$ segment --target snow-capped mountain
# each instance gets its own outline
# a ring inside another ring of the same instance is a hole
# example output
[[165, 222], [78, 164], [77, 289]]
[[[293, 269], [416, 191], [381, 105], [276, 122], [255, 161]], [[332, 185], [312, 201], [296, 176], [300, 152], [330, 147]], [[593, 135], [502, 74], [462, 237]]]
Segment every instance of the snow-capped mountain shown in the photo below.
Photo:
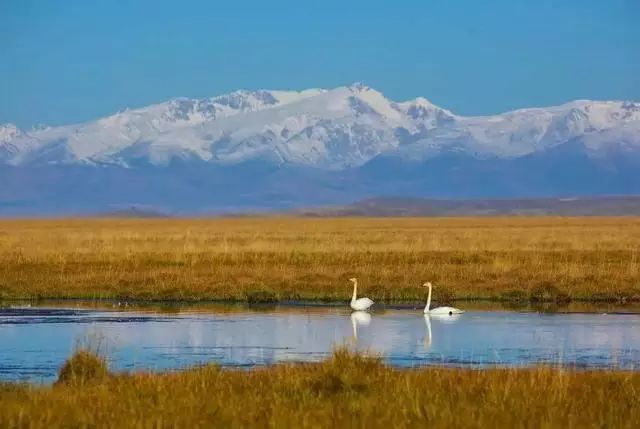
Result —
[[[311, 196], [326, 195], [319, 202], [331, 202], [338, 193], [343, 198], [381, 194], [432, 196], [591, 193], [640, 192], [640, 178], [628, 172], [640, 166], [640, 103], [629, 101], [575, 101], [556, 107], [524, 109], [492, 116], [464, 117], [437, 106], [423, 98], [397, 103], [361, 83], [329, 90], [313, 89], [302, 91], [241, 91], [206, 99], [181, 98], [142, 108], [123, 111], [95, 121], [72, 125], [21, 130], [10, 124], [0, 126], [0, 177], [20, 188], [39, 176], [55, 175], [46, 187], [56, 189], [71, 176], [80, 175], [95, 186], [106, 186], [113, 177], [145, 183], [145, 189], [186, 182], [195, 201], [205, 191], [212, 201], [229, 200], [228, 195], [216, 195], [221, 183], [238, 187], [247, 180], [243, 203], [259, 205], [313, 203]], [[157, 203], [133, 194], [120, 198], [113, 188], [110, 203]], [[14, 201], [21, 194], [5, 188], [0, 188], [0, 210], [3, 199]], [[42, 195], [42, 190], [31, 187], [30, 195]], [[345, 184], [353, 192], [337, 192]], [[581, 175], [598, 175], [586, 181]], [[554, 164], [559, 171], [546, 171]], [[263, 195], [273, 195], [274, 204]], [[19, 174], [30, 180], [17, 180]], [[262, 197], [251, 200], [258, 192]], [[304, 188], [318, 191], [310, 194]], [[577, 174], [572, 184], [571, 173]]]
[[551, 108], [524, 109], [499, 115], [480, 117], [461, 117], [434, 105], [424, 98], [398, 103], [386, 99], [380, 92], [360, 84], [328, 90], [284, 91], [242, 91], [207, 99], [179, 99], [135, 110], [126, 110], [94, 122], [22, 132], [10, 124], [0, 128], [0, 139], [4, 162], [14, 165], [33, 163], [70, 163], [131, 165], [146, 162], [155, 165], [165, 165], [175, 158], [197, 158], [208, 162], [229, 164], [254, 159], [263, 159], [278, 163], [289, 163], [331, 169], [342, 169], [361, 165], [382, 154], [396, 155], [413, 159], [424, 159], [446, 152], [464, 153], [481, 158], [514, 158], [547, 149], [583, 137], [590, 151], [606, 150], [609, 143], [624, 144], [637, 147], [640, 142], [640, 103], [578, 101]]

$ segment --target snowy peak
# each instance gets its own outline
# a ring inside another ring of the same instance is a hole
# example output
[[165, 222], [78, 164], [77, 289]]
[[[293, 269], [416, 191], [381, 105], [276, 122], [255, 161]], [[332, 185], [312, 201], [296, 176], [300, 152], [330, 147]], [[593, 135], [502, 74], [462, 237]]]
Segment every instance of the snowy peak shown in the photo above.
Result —
[[475, 117], [463, 117], [439, 107], [422, 97], [403, 102], [391, 101], [378, 91], [360, 82], [330, 90], [312, 89], [302, 91], [242, 90], [214, 97], [201, 99], [179, 98], [137, 109], [127, 109], [96, 121], [73, 125], [21, 131], [11, 124], [0, 126], [0, 162], [16, 165], [77, 163], [94, 165], [109, 164], [130, 167], [143, 163], [165, 165], [176, 159], [194, 159], [215, 164], [231, 164], [254, 160], [278, 164], [289, 164], [335, 170], [360, 166], [381, 155], [422, 161], [447, 153], [463, 154], [480, 159], [520, 157], [578, 141], [586, 147], [591, 157], [623, 148], [627, 151], [640, 150], [640, 103], [629, 101], [597, 101], [580, 100], [554, 107], [522, 109], [498, 115]]
[[21, 134], [21, 132], [15, 125], [8, 123], [9, 124], [0, 125], [0, 143], [6, 143], [14, 139], [18, 138]]
[[413, 121], [419, 129], [423, 131], [446, 125], [446, 124], [456, 120], [456, 116], [451, 112], [435, 105], [423, 97], [419, 97], [414, 100], [395, 104], [395, 108]]
[[310, 90], [301, 92], [273, 91], [260, 90], [256, 91], [239, 90], [228, 94], [204, 99], [176, 98], [164, 103], [133, 110], [125, 110], [102, 120], [105, 124], [122, 122], [149, 121], [158, 127], [171, 124], [186, 125], [192, 125], [227, 117], [242, 113], [253, 112], [297, 101], [318, 94], [321, 90]]
[[362, 82], [355, 82], [347, 87], [349, 90], [355, 93], [367, 92], [372, 90], [371, 88]]
[[16, 155], [20, 151], [12, 142], [16, 140], [20, 137], [22, 133], [15, 125], [11, 124], [0, 125], [0, 162], [5, 161]]

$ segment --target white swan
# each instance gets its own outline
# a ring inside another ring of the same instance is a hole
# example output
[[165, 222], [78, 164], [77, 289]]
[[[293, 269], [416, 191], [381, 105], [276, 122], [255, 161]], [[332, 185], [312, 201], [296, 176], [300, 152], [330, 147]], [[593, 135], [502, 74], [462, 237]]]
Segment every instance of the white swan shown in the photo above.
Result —
[[357, 278], [351, 278], [350, 281], [353, 282], [354, 287], [353, 291], [353, 295], [350, 303], [350, 307], [354, 310], [361, 311], [369, 309], [374, 303], [371, 299], [367, 298], [361, 298], [357, 299]]
[[427, 303], [424, 309], [424, 314], [437, 315], [447, 315], [452, 316], [456, 314], [461, 314], [465, 311], [452, 307], [444, 306], [430, 309], [432, 290], [432, 283], [428, 282], [422, 285], [429, 288]]

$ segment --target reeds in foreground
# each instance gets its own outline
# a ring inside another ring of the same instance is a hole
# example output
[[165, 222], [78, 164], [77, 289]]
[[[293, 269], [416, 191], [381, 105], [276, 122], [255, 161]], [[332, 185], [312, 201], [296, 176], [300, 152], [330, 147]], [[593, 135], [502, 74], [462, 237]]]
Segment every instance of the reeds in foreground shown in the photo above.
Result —
[[224, 370], [211, 366], [175, 373], [94, 376], [102, 366], [94, 361], [94, 371], [85, 371], [82, 383], [59, 383], [52, 387], [32, 387], [9, 384], [0, 385], [0, 427], [49, 428], [96, 427], [125, 428], [206, 428], [213, 427], [236, 428], [332, 428], [341, 427], [386, 428], [424, 427], [439, 428], [636, 428], [640, 418], [640, 374], [633, 372], [599, 371], [585, 372], [546, 368], [473, 370], [443, 369], [395, 370], [378, 361], [338, 350], [329, 361], [320, 364], [282, 365], [249, 371], [241, 370]]

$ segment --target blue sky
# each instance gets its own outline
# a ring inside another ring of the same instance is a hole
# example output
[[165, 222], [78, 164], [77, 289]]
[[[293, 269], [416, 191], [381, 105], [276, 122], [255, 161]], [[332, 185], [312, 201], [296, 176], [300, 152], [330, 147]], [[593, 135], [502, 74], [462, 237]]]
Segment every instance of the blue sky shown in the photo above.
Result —
[[576, 98], [640, 100], [640, 0], [507, 0], [325, 1], [237, 0], [230, 2], [211, 1], [119, 0], [0, 0], [0, 123], [13, 122], [24, 128], [40, 123], [53, 125], [88, 120], [128, 107], [137, 107], [179, 96], [206, 97], [241, 88], [298, 89], [313, 87], [333, 87], [362, 80], [396, 101], [423, 96], [460, 114], [489, 114], [526, 106], [558, 104]]

